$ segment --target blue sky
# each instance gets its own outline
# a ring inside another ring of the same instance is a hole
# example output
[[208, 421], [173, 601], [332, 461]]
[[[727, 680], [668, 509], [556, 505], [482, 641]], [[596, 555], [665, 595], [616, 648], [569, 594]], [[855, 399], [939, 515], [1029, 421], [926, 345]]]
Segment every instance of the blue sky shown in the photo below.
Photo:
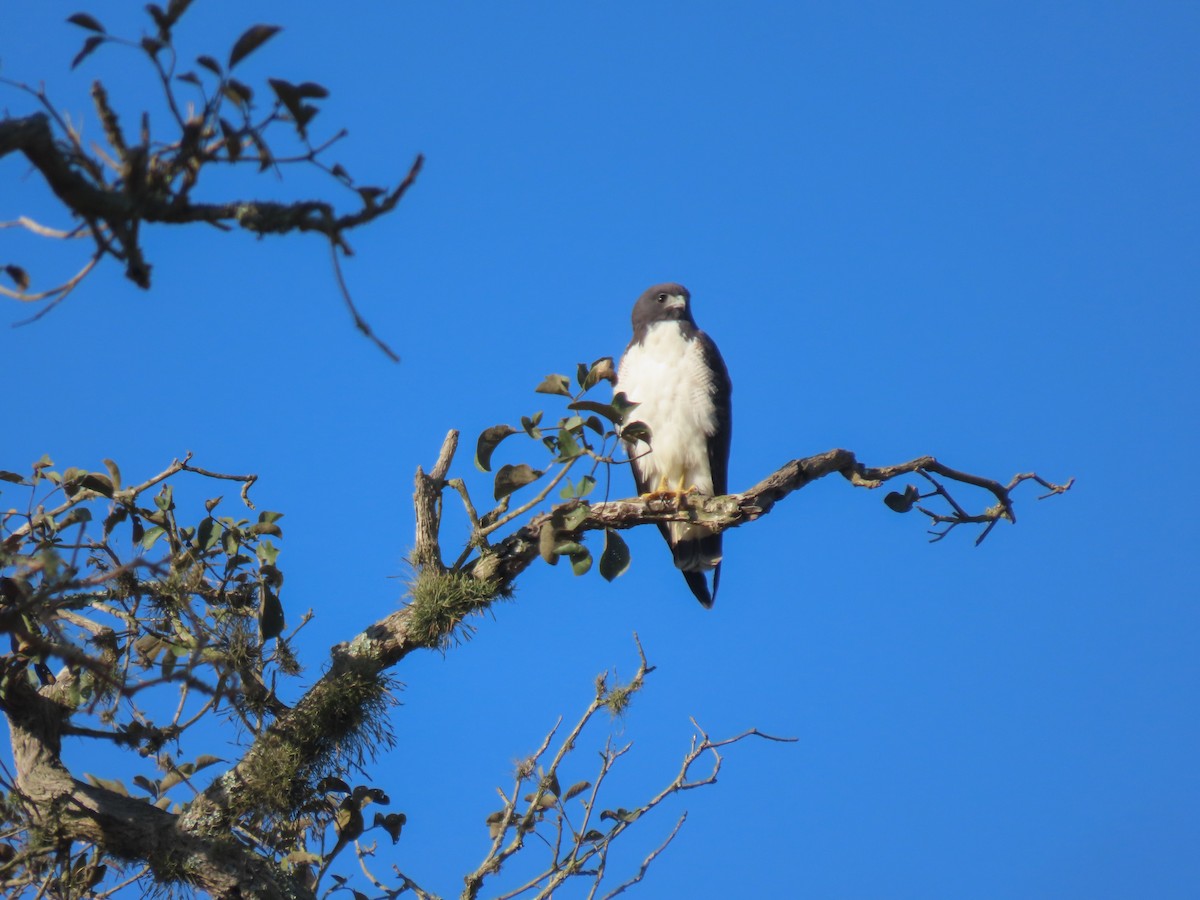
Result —
[[[658, 671], [616, 731], [635, 746], [610, 805], [645, 797], [673, 775], [695, 718], [716, 737], [754, 727], [799, 738], [797, 745], [746, 744], [730, 749], [718, 786], [685, 796], [689, 822], [646, 879], [644, 897], [1192, 897], [1200, 880], [1199, 596], [1194, 569], [1200, 189], [1200, 9], [1181, 3], [768, 4], [492, 5], [349, 4], [302, 15], [293, 4], [208, 2], [189, 13], [179, 34], [186, 52], [220, 54], [254, 21], [286, 28], [244, 64], [246, 80], [317, 80], [332, 91], [313, 127], [351, 132], [331, 155], [364, 183], [396, 181], [420, 151], [427, 167], [397, 213], [355, 236], [345, 275], [364, 315], [404, 359], [394, 366], [351, 328], [319, 241], [158, 229], [145, 236], [155, 287], [141, 293], [110, 264], [40, 323], [0, 333], [7, 385], [0, 468], [21, 469], [47, 451], [64, 467], [117, 458], [127, 476], [152, 474], [189, 449], [206, 468], [259, 473], [258, 504], [283, 511], [287, 613], [317, 612], [301, 646], [312, 678], [327, 648], [396, 607], [412, 531], [411, 478], [454, 426], [469, 444], [483, 427], [551, 406], [531, 391], [546, 373], [622, 351], [633, 301], [649, 283], [674, 279], [691, 288], [696, 319], [719, 343], [736, 385], [731, 487], [743, 490], [789, 459], [843, 445], [873, 465], [924, 455], [1003, 481], [1020, 470], [1079, 482], [1069, 495], [1037, 504], [1033, 488], [1017, 493], [1018, 526], [1000, 528], [978, 549], [964, 533], [930, 547], [918, 519], [889, 513], [878, 496], [830, 479], [792, 496], [764, 520], [728, 534], [721, 597], [708, 614], [693, 601], [653, 528], [632, 533], [633, 568], [614, 584], [539, 565], [464, 647], [404, 662], [396, 747], [371, 772], [410, 819], [394, 860], [429, 889], [452, 895], [483, 854], [494, 790], [558, 717], [582, 711], [598, 670], [633, 671], [635, 629]], [[129, 122], [149, 100], [136, 57], [105, 47], [73, 74], [66, 69], [84, 33], [61, 22], [80, 5], [43, 2], [0, 8], [0, 75], [45, 84], [58, 106], [90, 121], [86, 85], [101, 76]], [[19, 159], [0, 159], [0, 219], [67, 220]], [[0, 262], [18, 262], [45, 283], [70, 272], [84, 252], [0, 231]], [[297, 171], [283, 179], [208, 184], [252, 196], [308, 197], [334, 188]], [[629, 872], [674, 823], [669, 811], [631, 840]], [[89, 7], [113, 32], [144, 27], [135, 4], [126, 15]], [[455, 468], [483, 496], [489, 484], [462, 452]], [[5, 88], [2, 103], [12, 115], [30, 112], [28, 98]], [[463, 532], [451, 513], [443, 543]], [[30, 312], [8, 302], [8, 323]]]

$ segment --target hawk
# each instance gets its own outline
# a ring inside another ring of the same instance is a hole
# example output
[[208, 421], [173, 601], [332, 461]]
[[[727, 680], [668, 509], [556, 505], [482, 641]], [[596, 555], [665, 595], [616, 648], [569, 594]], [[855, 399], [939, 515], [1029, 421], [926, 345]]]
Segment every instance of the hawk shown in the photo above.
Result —
[[[635, 303], [632, 315], [633, 336], [620, 362], [615, 390], [625, 393], [627, 399], [639, 404], [632, 415], [650, 427], [650, 444], [637, 440], [624, 442], [640, 495], [697, 493], [706, 496], [726, 494], [731, 427], [731, 382], [724, 362], [713, 340], [695, 325], [688, 290], [678, 283], [663, 283], [647, 289]], [[681, 570], [690, 589], [704, 607], [712, 607], [718, 589], [722, 554], [722, 537], [705, 526], [686, 522], [659, 523], [659, 529], [672, 549], [675, 565]], [[704, 573], [713, 572], [711, 594]]]

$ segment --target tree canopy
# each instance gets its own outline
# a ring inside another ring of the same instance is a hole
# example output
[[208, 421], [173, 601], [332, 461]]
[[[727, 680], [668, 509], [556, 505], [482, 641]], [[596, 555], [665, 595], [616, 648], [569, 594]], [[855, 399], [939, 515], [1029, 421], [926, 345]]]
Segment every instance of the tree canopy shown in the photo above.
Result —
[[[575, 576], [617, 580], [629, 565], [628, 529], [675, 520], [701, 521], [721, 530], [753, 524], [791, 494], [829, 475], [866, 491], [897, 483], [882, 499], [888, 510], [927, 524], [934, 542], [974, 527], [978, 543], [1001, 522], [1016, 523], [1014, 492], [1028, 480], [1055, 496], [1071, 487], [1022, 472], [1005, 481], [964, 472], [927, 455], [893, 465], [868, 465], [844, 448], [793, 459], [745, 490], [721, 497], [609, 498], [612, 471], [625, 464], [619, 438], [645, 431], [621, 394], [611, 397], [612, 359], [603, 357], [537, 383], [538, 402], [559, 404], [485, 429], [475, 441], [475, 467], [491, 475], [488, 499], [454, 466], [460, 434], [447, 434], [430, 469], [415, 472], [411, 578], [403, 606], [375, 622], [351, 626], [323, 659], [306, 663], [321, 674], [297, 689], [301, 666], [292, 642], [315, 614], [295, 616], [280, 599], [282, 512], [256, 508], [255, 475], [214, 471], [189, 454], [152, 473], [127, 473], [112, 458], [91, 470], [42, 458], [28, 470], [1, 471], [5, 501], [0, 520], [0, 621], [12, 644], [0, 661], [0, 701], [12, 734], [11, 768], [4, 775], [6, 831], [0, 844], [0, 881], [12, 896], [93, 896], [136, 882], [195, 888], [219, 897], [305, 897], [344, 887], [359, 896], [436, 895], [414, 868], [394, 866], [379, 846], [399, 843], [411, 815], [372, 782], [372, 768], [395, 738], [392, 720], [402, 662], [415, 651], [451, 652], [532, 565], [567, 563]], [[356, 310], [339, 268], [351, 234], [395, 210], [421, 170], [419, 155], [389, 187], [363, 186], [326, 154], [343, 136], [315, 139], [323, 85], [270, 78], [265, 88], [240, 81], [238, 66], [279, 32], [275, 25], [252, 25], [224, 52], [182, 61], [173, 42], [190, 4], [147, 7], [152, 27], [137, 41], [110, 34], [98, 18], [79, 12], [68, 19], [85, 35], [72, 65], [87, 65], [108, 44], [140, 59], [169, 112], [161, 133], [148, 120], [123, 125], [99, 79], [90, 93], [105, 144], [90, 145], [42, 89], [7, 81], [39, 109], [0, 120], [0, 156], [21, 153], [78, 223], [65, 232], [24, 217], [18, 225], [50, 240], [82, 239], [91, 251], [82, 269], [46, 287], [16, 260], [5, 264], [9, 296], [43, 313], [81, 287], [95, 267], [114, 260], [136, 286], [152, 286], [144, 230], [170, 225], [324, 241], [355, 325], [389, 356], [396, 356]], [[671, 796], [715, 783], [727, 747], [749, 739], [783, 740], [751, 726], [730, 737], [711, 737], [699, 724], [677, 770], [631, 807], [610, 801], [605, 782], [633, 748], [610, 733], [585, 777], [577, 757], [605, 716], [620, 716], [655, 669], [636, 637], [637, 668], [631, 678], [600, 675], [579, 717], [556, 725], [516, 768], [479, 833], [480, 863], [464, 875], [461, 896], [549, 897], [567, 881], [582, 882], [590, 896], [611, 896], [637, 884], [680, 830], [684, 813], [631, 871], [610, 872], [608, 849]], [[333, 200], [196, 199], [202, 176], [227, 166], [269, 174], [291, 166], [316, 167], [351, 205], [342, 211]], [[155, 775], [83, 774], [65, 762], [64, 742], [93, 742], [152, 765]], [[213, 496], [194, 508], [176, 503], [176, 489], [186, 479]], [[221, 746], [192, 751], [214, 721], [225, 735]], [[513, 462], [494, 465], [500, 446]]]

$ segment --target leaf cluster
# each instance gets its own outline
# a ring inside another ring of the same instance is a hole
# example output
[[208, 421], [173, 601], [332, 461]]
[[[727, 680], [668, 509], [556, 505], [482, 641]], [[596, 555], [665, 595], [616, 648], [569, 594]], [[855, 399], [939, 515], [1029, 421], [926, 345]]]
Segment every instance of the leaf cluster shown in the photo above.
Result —
[[[272, 97], [264, 110], [259, 106], [254, 88], [233, 74], [241, 63], [283, 30], [279, 26], [260, 23], [249, 27], [235, 40], [222, 62], [213, 54], [198, 54], [192, 67], [184, 67], [178, 58], [173, 29], [191, 4], [191, 0], [172, 0], [165, 11], [154, 3], [146, 8], [156, 30], [136, 41], [110, 34], [99, 20], [88, 13], [76, 13], [66, 20], [90, 33], [70, 65], [74, 69], [101, 46], [113, 45], [142, 51], [156, 74], [179, 135], [175, 141], [144, 143], [137, 148], [159, 177], [158, 190], [168, 191], [176, 176], [185, 178], [178, 195], [186, 198], [201, 167], [207, 164], [253, 162], [260, 171], [293, 161], [314, 162], [322, 149], [310, 144], [308, 127], [320, 110], [317, 102], [330, 96], [327, 87], [310, 81], [296, 84], [280, 78], [267, 78]], [[122, 163], [132, 147], [106, 100], [97, 102], [97, 111], [105, 125], [107, 141]], [[268, 134], [276, 123], [289, 124], [305, 151], [299, 158], [280, 157], [272, 151]], [[326, 170], [350, 187], [353, 181], [341, 166], [334, 165]], [[185, 97], [178, 86], [187, 85], [195, 94]], [[375, 198], [382, 190], [363, 188]], [[345, 135], [340, 131], [330, 144]]]
[[[312, 125], [330, 91], [320, 83], [268, 77], [264, 86], [253, 88], [242, 73], [247, 60], [283, 30], [278, 26], [258, 23], [247, 28], [224, 53], [200, 53], [188, 64], [176, 42], [176, 30], [192, 0], [170, 0], [165, 9], [154, 3], [146, 7], [152, 28], [135, 39], [110, 33], [97, 16], [79, 11], [66, 20], [88, 33], [70, 65], [78, 67], [104, 47], [135, 53], [149, 67], [148, 78], [157, 85], [167, 116], [153, 125], [146, 110], [132, 129], [122, 122], [102, 80], [93, 81], [91, 96], [104, 141], [85, 143], [80, 129], [60, 115], [42, 89], [6, 80], [2, 82], [34, 96], [45, 111], [26, 119], [0, 119], [2, 153], [22, 150], [56, 194], [83, 223], [70, 231], [56, 231], [23, 218], [18, 222], [38, 234], [56, 238], [90, 237], [95, 249], [83, 270], [62, 284], [30, 293], [34, 279], [24, 267], [9, 263], [2, 268], [16, 289], [0, 286], [0, 293], [25, 301], [64, 299], [105, 256], [123, 262], [126, 276], [144, 289], [150, 285], [151, 267], [142, 250], [142, 225], [204, 223], [226, 230], [241, 228], [261, 235], [313, 230], [328, 238], [337, 270], [337, 253], [351, 254], [347, 232], [392, 210], [418, 173], [420, 157], [400, 185], [390, 188], [359, 184], [339, 162], [327, 161], [330, 148], [347, 134], [343, 128], [319, 144], [312, 141]], [[338, 188], [353, 192], [356, 209], [339, 215], [328, 201], [266, 202], [241, 198], [203, 203], [192, 196], [204, 173], [213, 169], [251, 167], [277, 173], [292, 165], [313, 166], [330, 177]], [[360, 329], [373, 337], [351, 302], [338, 272], [340, 287]]]
[[[534, 388], [536, 393], [566, 399], [565, 411], [553, 426], [546, 423], [542, 409], [520, 418], [520, 428], [501, 423], [485, 429], [476, 441], [475, 464], [480, 471], [491, 472], [494, 453], [507, 438], [524, 434], [528, 447], [544, 455], [536, 467], [528, 462], [504, 463], [494, 474], [492, 494], [498, 505], [482, 517], [473, 518], [475, 545], [486, 546], [486, 535], [537, 507], [557, 487], [560, 501], [540, 529], [537, 552], [551, 566], [566, 557], [575, 576], [590, 571], [594, 559], [578, 528], [592, 509], [588, 499], [597, 488], [601, 467], [607, 476], [611, 466], [627, 463], [613, 456], [620, 443], [640, 440], [650, 443], [649, 427], [630, 416], [637, 405], [618, 392], [608, 403], [588, 398], [587, 394], [603, 382], [617, 383], [612, 357], [604, 357], [589, 364], [577, 363], [574, 383], [564, 374], [549, 374]], [[607, 528], [598, 569], [606, 580], [613, 580], [627, 569], [631, 558], [626, 544], [617, 531]], [[510, 498], [521, 489], [540, 483], [543, 487], [532, 499], [510, 512]], [[574, 479], [569, 474], [584, 464], [588, 470]], [[460, 481], [455, 487], [466, 493]]]
[[[184, 460], [140, 484], [126, 485], [116, 462], [106, 459], [103, 470], [57, 467], [45, 456], [24, 473], [0, 471], [0, 630], [8, 635], [8, 651], [0, 655], [0, 705], [11, 713], [26, 702], [30, 692], [51, 693], [65, 718], [65, 733], [133, 749], [154, 768], [133, 776], [130, 787], [119, 781], [84, 775], [87, 782], [123, 796], [138, 796], [163, 810], [180, 811], [188, 801], [178, 788], [221, 759], [203, 754], [191, 760], [177, 758], [184, 734], [214, 712], [233, 718], [250, 734], [260, 733], [283, 705], [276, 692], [278, 678], [297, 675], [300, 670], [284, 632], [285, 616], [280, 594], [284, 579], [278, 566], [281, 512], [257, 511], [254, 516], [223, 515], [220, 495], [203, 502], [203, 515], [186, 519], [176, 505], [176, 483], [183, 477], [205, 476], [242, 482], [242, 508], [253, 510], [247, 491], [255, 476], [223, 476], [197, 469]], [[8, 841], [15, 857], [26, 858], [32, 847], [18, 831]]]

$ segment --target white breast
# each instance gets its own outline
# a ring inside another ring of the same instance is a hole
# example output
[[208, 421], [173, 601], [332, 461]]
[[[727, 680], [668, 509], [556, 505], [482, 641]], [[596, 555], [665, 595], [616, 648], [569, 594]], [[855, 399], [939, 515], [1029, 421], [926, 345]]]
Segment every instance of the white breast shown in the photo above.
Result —
[[[697, 487], [702, 493], [712, 495], [713, 489], [706, 442], [716, 429], [716, 415], [712, 396], [713, 384], [698, 341], [685, 338], [678, 323], [671, 321], [651, 325], [643, 342], [630, 347], [621, 361], [616, 389], [625, 393], [628, 399], [640, 404], [631, 414], [632, 419], [644, 421], [651, 430], [651, 452], [633, 462], [650, 490], [654, 490], [665, 475], [671, 489]], [[633, 455], [646, 452], [646, 444], [639, 442]]]

